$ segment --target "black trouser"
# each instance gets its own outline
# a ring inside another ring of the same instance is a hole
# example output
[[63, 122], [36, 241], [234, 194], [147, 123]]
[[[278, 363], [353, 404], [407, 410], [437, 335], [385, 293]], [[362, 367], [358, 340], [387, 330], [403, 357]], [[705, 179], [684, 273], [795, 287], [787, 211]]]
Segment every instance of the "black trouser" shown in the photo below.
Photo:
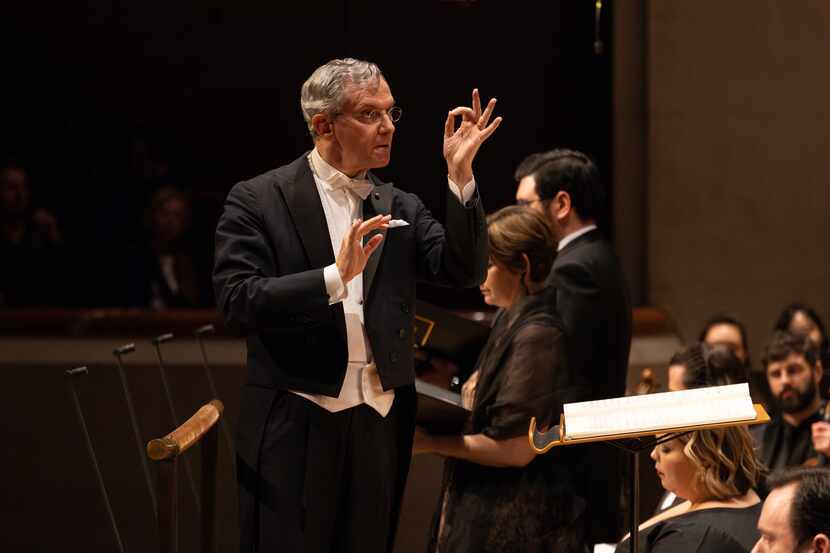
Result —
[[381, 417], [373, 408], [363, 405], [332, 414], [309, 400], [289, 392], [278, 391], [273, 401], [263, 432], [258, 461], [259, 473], [252, 478], [250, 465], [240, 460], [240, 531], [242, 553], [386, 553], [392, 551], [399, 512], [411, 456], [415, 403], [414, 388], [397, 388], [395, 400], [387, 417]]

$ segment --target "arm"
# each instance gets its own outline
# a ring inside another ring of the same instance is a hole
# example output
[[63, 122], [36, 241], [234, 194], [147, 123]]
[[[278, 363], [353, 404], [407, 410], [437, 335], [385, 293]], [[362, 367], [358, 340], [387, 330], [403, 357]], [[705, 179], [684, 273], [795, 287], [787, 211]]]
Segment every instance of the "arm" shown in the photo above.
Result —
[[495, 440], [483, 434], [467, 435], [430, 435], [420, 428], [416, 428], [413, 453], [417, 454], [429, 452], [444, 456], [462, 459], [488, 466], [497, 467], [524, 467], [535, 457], [535, 453], [530, 447], [527, 435], [519, 436], [505, 440]]
[[230, 191], [216, 229], [215, 261], [213, 279], [218, 307], [225, 317], [226, 322], [231, 329], [242, 332], [261, 330], [278, 329], [287, 325], [291, 314], [297, 312], [319, 312], [328, 308], [328, 297], [323, 277], [323, 268], [277, 277], [278, 260], [270, 245], [271, 241], [267, 234], [259, 207], [259, 200], [251, 182], [238, 184]]
[[[485, 218], [473, 178], [472, 165], [480, 147], [500, 125], [502, 118], [498, 117], [490, 123], [496, 100], [492, 98], [483, 112], [478, 90], [474, 89], [472, 96], [472, 107], [456, 107], [448, 113], [444, 130], [443, 154], [447, 163], [449, 183], [446, 229], [436, 222], [427, 209], [418, 201], [416, 217], [416, 231], [418, 239], [418, 273], [420, 278], [438, 283], [461, 287], [473, 287], [483, 281], [486, 273], [487, 240]], [[462, 118], [459, 127], [455, 127], [458, 115]]]
[[572, 397], [568, 373], [564, 358], [564, 337], [558, 329], [537, 325], [529, 325], [518, 332], [501, 370], [504, 374], [495, 401], [484, 408], [488, 419], [480, 433], [472, 435], [454, 436], [433, 436], [418, 428], [415, 438], [415, 453], [430, 452], [496, 467], [519, 467], [527, 465], [536, 455], [530, 446], [527, 432], [530, 418], [536, 416], [545, 424], [559, 415], [562, 399]]
[[568, 263], [556, 268], [549, 283], [557, 289], [556, 297], [557, 311], [560, 316], [565, 327], [571, 334], [590, 335], [591, 329], [602, 314], [600, 293], [600, 289], [598, 284], [585, 266], [577, 263]]
[[464, 288], [475, 287], [484, 280], [486, 273], [488, 249], [485, 216], [482, 205], [476, 194], [466, 207], [447, 189], [447, 200], [446, 225], [441, 225], [417, 197], [411, 196], [416, 203], [415, 229], [416, 237], [417, 275], [420, 279], [439, 284]]
[[[251, 182], [237, 184], [229, 194], [217, 227], [214, 281], [218, 306], [225, 316], [226, 322], [231, 329], [243, 332], [292, 329], [298, 330], [330, 321], [332, 298], [324, 277], [325, 268], [316, 268], [277, 277], [279, 263], [259, 208], [260, 202]], [[388, 222], [388, 217], [379, 216], [367, 221], [356, 222], [344, 238], [335, 265], [337, 275], [345, 284], [362, 271], [368, 258], [383, 239], [379, 235], [361, 246], [361, 238], [373, 228], [380, 228]]]

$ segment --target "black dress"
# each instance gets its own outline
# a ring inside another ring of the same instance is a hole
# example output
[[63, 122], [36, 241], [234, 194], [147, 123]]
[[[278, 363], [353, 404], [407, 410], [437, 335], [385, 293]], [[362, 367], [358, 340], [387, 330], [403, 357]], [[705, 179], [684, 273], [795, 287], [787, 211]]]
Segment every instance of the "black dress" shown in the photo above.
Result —
[[[584, 480], [579, 448], [561, 448], [538, 457], [522, 468], [496, 468], [462, 460], [450, 459], [446, 461], [443, 494], [436, 513], [430, 550], [445, 553], [469, 552], [486, 553], [583, 552], [585, 502], [578, 488]], [[582, 400], [588, 391], [570, 371], [565, 358], [565, 338], [560, 322], [552, 315], [554, 296], [551, 288], [524, 298], [498, 318], [477, 364], [480, 373], [473, 410], [465, 434], [485, 434], [497, 441], [527, 435], [530, 418], [535, 416], [541, 425], [557, 424], [563, 403]]]
[[[692, 511], [658, 523], [640, 531], [640, 553], [747, 553], [752, 550], [760, 535], [757, 529], [757, 523], [761, 512], [762, 501], [755, 505], [741, 509], [729, 508], [715, 508]], [[615, 553], [628, 553], [630, 546], [628, 539], [617, 545]]]

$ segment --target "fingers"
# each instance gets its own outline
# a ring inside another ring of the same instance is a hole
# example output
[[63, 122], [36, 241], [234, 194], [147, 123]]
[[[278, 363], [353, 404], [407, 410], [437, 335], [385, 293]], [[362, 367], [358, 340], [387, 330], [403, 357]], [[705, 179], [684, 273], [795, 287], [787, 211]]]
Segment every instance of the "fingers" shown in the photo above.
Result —
[[450, 111], [450, 114], [454, 116], [462, 116], [464, 121], [477, 122], [480, 116], [476, 116], [474, 110], [463, 106], [459, 106]]
[[451, 138], [454, 132], [455, 122], [455, 117], [452, 111], [450, 111], [445, 122], [444, 135], [445, 138]]
[[384, 237], [382, 234], [376, 234], [369, 240], [367, 242], [363, 247], [364, 254], [368, 260], [369, 256], [370, 257], [379, 246], [382, 241]]
[[497, 101], [496, 98], [492, 98], [489, 102], [484, 112], [478, 120], [478, 125], [480, 129], [486, 127], [492, 114], [495, 107]]
[[490, 125], [483, 129], [480, 135], [480, 141], [485, 141], [498, 127], [502, 121], [502, 117], [498, 116]]
[[377, 215], [367, 220], [355, 219], [344, 240], [360, 240], [369, 232], [376, 229], [384, 229], [388, 228], [388, 224], [391, 219], [391, 215]]
[[481, 104], [479, 92], [476, 87], [472, 92], [472, 108], [474, 119], [477, 120], [481, 115]]

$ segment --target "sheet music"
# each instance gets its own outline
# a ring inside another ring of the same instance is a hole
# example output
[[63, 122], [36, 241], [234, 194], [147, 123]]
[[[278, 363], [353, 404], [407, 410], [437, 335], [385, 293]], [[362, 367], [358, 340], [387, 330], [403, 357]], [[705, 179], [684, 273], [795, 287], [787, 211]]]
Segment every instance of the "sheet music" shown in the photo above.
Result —
[[739, 384], [616, 398], [568, 404], [564, 405], [565, 425], [565, 439], [572, 439], [648, 431], [652, 430], [756, 419], [756, 414], [749, 392], [748, 382]]

